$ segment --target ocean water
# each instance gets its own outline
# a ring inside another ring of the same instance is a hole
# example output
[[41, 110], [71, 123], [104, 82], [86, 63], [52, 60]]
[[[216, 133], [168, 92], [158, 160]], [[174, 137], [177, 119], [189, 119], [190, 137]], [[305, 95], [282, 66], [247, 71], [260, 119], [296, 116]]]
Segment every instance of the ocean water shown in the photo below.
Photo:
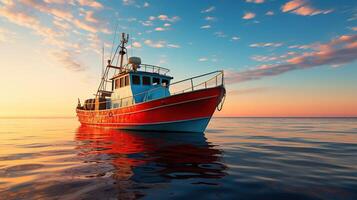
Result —
[[124, 131], [83, 127], [73, 118], [7, 119], [1, 118], [0, 123], [0, 199], [155, 199], [310, 199], [357, 199], [357, 118], [213, 118], [205, 133], [164, 133]]

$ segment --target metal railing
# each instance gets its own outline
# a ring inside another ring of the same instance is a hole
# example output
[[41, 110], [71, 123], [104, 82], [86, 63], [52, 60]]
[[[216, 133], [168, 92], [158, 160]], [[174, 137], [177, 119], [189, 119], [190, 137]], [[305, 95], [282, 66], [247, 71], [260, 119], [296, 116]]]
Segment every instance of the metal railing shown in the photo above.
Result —
[[[138, 66], [140, 67], [135, 70], [139, 71], [153, 73], [157, 73], [162, 75], [166, 75], [170, 70], [166, 68], [154, 65], [146, 64], [141, 64]], [[125, 72], [129, 72], [133, 70], [134, 70], [132, 64], [127, 64], [122, 67], [122, 68], [116, 66], [112, 66], [110, 67], [115, 68], [121, 71], [119, 72], [121, 73]]]
[[166, 68], [153, 65], [145, 64], [141, 64], [139, 70], [140, 71], [155, 73], [162, 74], [162, 75], [166, 75], [170, 70]]
[[[120, 108], [130, 106], [139, 103], [141, 103], [167, 97], [168, 96], [180, 94], [198, 90], [216, 87], [219, 86], [224, 85], [224, 74], [223, 70], [219, 70], [221, 71], [216, 71], [204, 74], [179, 81], [170, 84], [166, 86], [158, 85], [158, 87], [136, 94], [136, 95], [123, 98], [115, 99], [107, 99], [106, 101], [90, 103], [87, 103], [87, 105], [95, 106], [97, 103], [97, 105], [111, 103], [111, 108], [106, 108], [109, 109], [113, 108], [114, 103], [118, 106], [114, 108]], [[159, 98], [152, 99], [148, 98], [153, 93], [163, 89], [164, 87], [165, 94]], [[139, 98], [144, 100], [140, 102], [135, 102], [135, 99]], [[200, 80], [209, 77], [208, 80]], [[167, 91], [166, 88], [170, 88], [170, 91]], [[200, 83], [196, 84], [197, 80]]]

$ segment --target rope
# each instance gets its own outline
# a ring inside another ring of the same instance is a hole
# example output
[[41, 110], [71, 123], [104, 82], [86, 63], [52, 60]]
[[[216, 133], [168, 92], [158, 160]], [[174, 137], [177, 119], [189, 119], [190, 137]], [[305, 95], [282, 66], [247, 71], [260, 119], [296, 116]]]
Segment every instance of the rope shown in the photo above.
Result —
[[217, 106], [217, 110], [220, 111], [222, 110], [225, 100], [226, 96], [226, 92], [224, 92], [223, 96], [220, 101], [218, 105]]

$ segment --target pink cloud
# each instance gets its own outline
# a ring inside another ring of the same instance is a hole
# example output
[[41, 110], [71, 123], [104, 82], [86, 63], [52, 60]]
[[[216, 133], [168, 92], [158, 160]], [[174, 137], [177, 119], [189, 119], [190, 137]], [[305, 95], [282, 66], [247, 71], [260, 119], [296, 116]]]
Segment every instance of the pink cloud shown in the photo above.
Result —
[[[79, 48], [78, 44], [66, 41], [62, 38], [65, 34], [61, 29], [56, 31], [51, 28], [42, 25], [39, 19], [32, 15], [29, 8], [39, 9], [43, 9], [42, 5], [34, 3], [33, 1], [24, 1], [23, 0], [24, 4], [16, 4], [11, 1], [6, 1], [0, 9], [0, 16], [7, 19], [10, 22], [18, 25], [24, 27], [28, 28], [38, 35], [42, 36], [43, 42], [47, 45], [45, 46], [51, 45], [56, 47], [59, 52], [65, 51], [66, 48], [70, 49], [72, 53], [77, 51]], [[65, 67], [73, 70], [78, 72], [81, 67], [72, 57], [68, 56], [61, 56], [56, 59], [65, 64]], [[60, 18], [58, 18], [55, 20], [58, 25], [63, 23], [57, 20], [63, 20]], [[54, 12], [50, 10], [49, 8], [49, 12]]]
[[246, 0], [247, 3], [254, 3], [259, 4], [264, 3], [264, 0]]
[[305, 1], [303, 0], [293, 0], [291, 1], [290, 1], [286, 3], [282, 6], [282, 11], [284, 12], [288, 12], [293, 10], [299, 7], [300, 7], [305, 4]]
[[92, 11], [87, 11], [85, 15], [85, 20], [89, 22], [96, 23], [97, 23], [100, 21], [94, 17], [94, 12]]
[[96, 1], [92, 0], [80, 0], [78, 1], [80, 5], [85, 6], [86, 6], [98, 9], [103, 8], [103, 5], [100, 3]]
[[253, 19], [256, 15], [257, 14], [250, 12], [248, 12], [244, 14], [242, 18], [243, 19], [250, 20], [248, 19]]
[[333, 11], [331, 10], [322, 10], [316, 9], [311, 6], [307, 0], [291, 0], [283, 5], [281, 8], [282, 12], [290, 12], [298, 15], [307, 16], [311, 16], [319, 14], [327, 14]]
[[73, 58], [73, 53], [68, 51], [55, 51], [57, 52], [52, 52], [52, 56], [63, 64], [64, 64], [64, 67], [70, 70], [75, 71], [82, 71], [86, 69], [77, 61]]
[[324, 65], [337, 66], [353, 62], [353, 61], [357, 60], [357, 34], [353, 35], [344, 35], [332, 40], [328, 43], [317, 45], [316, 50], [312, 52], [306, 52], [302, 54], [288, 59], [282, 64], [266, 65], [263, 67], [260, 66], [254, 69], [239, 72], [233, 71], [228, 72], [226, 76], [227, 83], [235, 83], [247, 81], [252, 80], [256, 80], [271, 76], [276, 76], [290, 71], [311, 68]]
[[81, 21], [77, 19], [74, 19], [73, 22], [74, 25], [81, 29], [85, 30], [89, 32], [95, 33], [98, 32], [98, 28], [95, 26], [90, 25]]
[[27, 6], [34, 8], [44, 13], [52, 14], [52, 15], [57, 17], [60, 18], [65, 19], [69, 21], [73, 18], [73, 16], [70, 11], [63, 9], [56, 8], [49, 6], [49, 4], [45, 2], [41, 1], [29, 0], [22, 0], [22, 3]]

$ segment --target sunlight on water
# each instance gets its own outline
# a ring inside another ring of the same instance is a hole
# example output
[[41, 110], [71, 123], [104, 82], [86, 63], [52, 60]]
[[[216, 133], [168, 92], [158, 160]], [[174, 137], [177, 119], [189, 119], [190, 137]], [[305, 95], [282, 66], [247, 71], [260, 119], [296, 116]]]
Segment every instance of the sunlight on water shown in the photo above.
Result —
[[216, 118], [212, 120], [206, 133], [159, 133], [124, 131], [83, 127], [73, 118], [52, 118], [50, 119], [0, 119], [0, 199], [39, 199], [43, 198], [78, 199], [181, 199], [185, 198], [222, 199], [264, 199], [268, 197], [272, 199], [357, 199], [357, 119], [339, 119], [327, 118], [323, 119], [293, 118]]

